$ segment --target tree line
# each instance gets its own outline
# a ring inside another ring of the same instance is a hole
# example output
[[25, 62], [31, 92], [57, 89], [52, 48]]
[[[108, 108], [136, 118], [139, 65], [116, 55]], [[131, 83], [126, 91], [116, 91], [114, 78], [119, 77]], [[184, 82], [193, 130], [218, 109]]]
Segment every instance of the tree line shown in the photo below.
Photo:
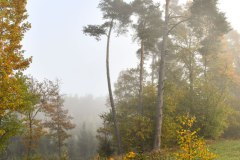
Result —
[[[83, 28], [83, 32], [87, 35], [94, 37], [99, 41], [105, 36], [107, 40], [106, 49], [106, 66], [110, 112], [102, 114], [103, 126], [98, 131], [99, 146], [98, 151], [101, 156], [107, 157], [115, 153], [121, 154], [133, 151], [138, 152], [159, 151], [161, 148], [177, 146], [177, 135], [176, 131], [179, 126], [177, 121], [177, 117], [182, 115], [189, 114], [196, 117], [196, 121], [194, 125], [195, 130], [200, 127], [199, 136], [209, 139], [217, 139], [221, 137], [239, 137], [239, 125], [238, 121], [239, 113], [239, 100], [238, 96], [239, 78], [239, 35], [236, 31], [232, 30], [231, 26], [227, 20], [225, 14], [218, 9], [218, 0], [198, 0], [188, 1], [184, 4], [179, 4], [177, 0], [164, 0], [165, 4], [155, 2], [152, 0], [135, 0], [129, 3], [122, 0], [101, 0], [99, 4], [104, 23], [99, 25], [88, 25]], [[109, 60], [110, 48], [110, 41], [113, 33], [116, 33], [118, 37], [122, 34], [129, 34], [133, 40], [138, 44], [139, 48], [136, 52], [140, 64], [134, 68], [130, 68], [121, 72], [113, 90], [111, 85]]]
[[[179, 4], [177, 0], [165, 0], [164, 4], [149, 0], [134, 0], [128, 3], [122, 0], [100, 0], [99, 7], [102, 12], [104, 23], [97, 25], [88, 25], [82, 29], [85, 34], [95, 37], [98, 41], [105, 37], [107, 41], [106, 46], [106, 71], [109, 96], [107, 100], [110, 110], [100, 115], [103, 123], [97, 131], [98, 146], [97, 151], [100, 156], [107, 157], [116, 154], [120, 155], [133, 151], [137, 153], [156, 152], [163, 148], [170, 148], [176, 146], [179, 138], [177, 132], [180, 125], [185, 125], [185, 121], [179, 122], [177, 117], [184, 115], [194, 116], [193, 121], [189, 125], [195, 130], [201, 129], [197, 132], [183, 132], [208, 139], [229, 138], [239, 138], [240, 132], [239, 114], [240, 62], [239, 56], [240, 36], [236, 31], [231, 30], [231, 26], [227, 21], [224, 13], [217, 8], [218, 0], [198, 0], [188, 1], [184, 4]], [[27, 20], [28, 15], [26, 9], [27, 0], [2, 0], [0, 4], [0, 128], [0, 145], [1, 157], [5, 159], [12, 158], [13, 153], [17, 153], [19, 157], [27, 159], [73, 159], [80, 156], [84, 159], [89, 159], [96, 154], [91, 148], [95, 150], [96, 144], [93, 137], [87, 129], [87, 125], [83, 123], [81, 131], [77, 138], [73, 137], [67, 141], [70, 136], [69, 130], [71, 130], [76, 126], [72, 123], [72, 118], [64, 107], [64, 97], [60, 92], [59, 82], [47, 80], [40, 82], [24, 74], [32, 61], [32, 57], [25, 58], [21, 43], [24, 35], [31, 27]], [[111, 66], [109, 65], [111, 49], [111, 38], [115, 34], [119, 35], [129, 34], [133, 41], [137, 43], [139, 48], [136, 52], [139, 62], [138, 66], [121, 71], [113, 90], [110, 73]], [[195, 141], [199, 143], [203, 141]]]

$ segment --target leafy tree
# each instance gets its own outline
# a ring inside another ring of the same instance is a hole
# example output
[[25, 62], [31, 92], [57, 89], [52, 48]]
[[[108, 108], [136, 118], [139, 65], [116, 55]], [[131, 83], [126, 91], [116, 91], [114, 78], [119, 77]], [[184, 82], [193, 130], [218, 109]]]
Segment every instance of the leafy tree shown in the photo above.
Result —
[[[116, 98], [115, 97], [116, 104], [124, 102], [128, 103], [128, 99], [129, 100], [133, 98], [137, 98], [135, 97], [138, 96], [139, 92], [139, 79], [140, 81], [139, 74], [139, 69], [132, 68], [130, 69], [124, 70], [120, 72], [117, 82], [116, 81], [114, 88], [115, 86], [114, 94]], [[147, 75], [145, 70], [143, 76], [143, 80], [145, 80], [146, 82]]]
[[[120, 73], [117, 83], [115, 84], [115, 88], [116, 108], [118, 112], [118, 117], [120, 125], [120, 131], [122, 135], [122, 145], [124, 149], [124, 152], [134, 151], [138, 152], [149, 151], [152, 149], [152, 142], [154, 138], [154, 132], [156, 107], [156, 87], [152, 85], [149, 81], [146, 85], [143, 90], [143, 106], [144, 106], [142, 115], [138, 115], [138, 94], [139, 78], [138, 69], [128, 69]], [[169, 146], [176, 143], [176, 133], [175, 135], [176, 123], [174, 117], [177, 115], [175, 111], [176, 111], [178, 100], [181, 99], [181, 90], [177, 90], [172, 84], [168, 84], [165, 96], [165, 113], [163, 126], [164, 130], [163, 135], [163, 142], [164, 146]], [[113, 127], [111, 124], [112, 120], [110, 114], [105, 114], [102, 118], [104, 122], [104, 128], [101, 128], [101, 133], [111, 139], [112, 134], [114, 139], [116, 138], [113, 133]], [[143, 79], [147, 79], [147, 75], [145, 75]]]
[[[11, 109], [1, 110], [5, 112], [0, 117], [1, 126], [0, 129], [1, 148], [0, 151], [2, 152], [5, 148], [7, 144], [9, 139], [14, 136], [18, 135], [22, 133], [22, 129], [23, 125], [22, 124], [21, 125], [22, 121], [20, 118], [21, 113], [28, 109], [28, 105], [29, 101], [28, 96], [29, 95], [27, 91], [26, 78], [20, 74], [15, 76], [17, 76], [17, 83], [15, 83], [15, 87], [19, 87], [18, 94], [20, 95], [18, 95], [9, 101], [10, 99], [6, 100], [8, 101], [7, 103], [13, 105], [11, 106], [19, 107], [14, 110], [10, 108]], [[10, 94], [9, 96], [14, 96], [9, 93], [7, 93], [3, 96]], [[14, 98], [19, 97], [16, 99]]]
[[[116, 101], [117, 109], [119, 114], [120, 130], [123, 136], [123, 146], [126, 152], [133, 150], [141, 152], [151, 149], [152, 140], [153, 136], [153, 125], [155, 117], [153, 116], [155, 109], [154, 107], [156, 94], [155, 96], [156, 91], [153, 85], [146, 84], [143, 89], [143, 101], [142, 103], [143, 107], [140, 115], [139, 112], [139, 92], [138, 88], [139, 84], [139, 73], [138, 69], [127, 69], [129, 70], [122, 71], [119, 76], [117, 83], [115, 85], [115, 89]], [[146, 74], [143, 75], [145, 82], [147, 77], [147, 76]]]
[[191, 108], [191, 110], [190, 115], [194, 115], [198, 120], [195, 125], [197, 128], [201, 128], [199, 134], [205, 138], [210, 138], [215, 139], [222, 135], [222, 134], [227, 126], [227, 119], [229, 115], [230, 110], [228, 109], [230, 108], [228, 103], [227, 102], [222, 100], [222, 97], [227, 97], [228, 95], [226, 92], [221, 90], [210, 84], [206, 84], [208, 85], [203, 85], [200, 87], [195, 88], [194, 92], [191, 92], [187, 91], [180, 101], [179, 106], [177, 110], [179, 114], [183, 114], [185, 112], [190, 110], [189, 108]]
[[116, 112], [113, 95], [111, 86], [110, 73], [109, 63], [110, 45], [110, 41], [113, 28], [116, 26], [116, 22], [118, 22], [117, 24], [121, 29], [117, 30], [120, 32], [124, 32], [125, 26], [129, 23], [129, 19], [131, 11], [130, 6], [122, 0], [102, 0], [99, 4], [99, 8], [100, 8], [103, 14], [103, 18], [107, 21], [103, 24], [101, 25], [89, 25], [83, 29], [84, 33], [89, 34], [89, 35], [95, 37], [98, 41], [102, 35], [106, 35], [107, 39], [106, 56], [106, 62], [107, 80], [108, 88], [110, 103], [112, 111], [112, 115], [114, 120], [115, 132], [117, 139], [117, 145], [119, 155], [121, 152], [121, 140], [118, 126], [116, 116]]
[[213, 54], [217, 53], [217, 47], [221, 40], [220, 38], [229, 31], [230, 27], [228, 22], [227, 21], [224, 13], [220, 12], [217, 6], [218, 0], [194, 0], [190, 8], [191, 16], [192, 17], [190, 22], [196, 32], [201, 40], [201, 42], [202, 48], [199, 50], [202, 55], [202, 59], [204, 75], [205, 79], [207, 76], [207, 72], [209, 67], [208, 64], [211, 63], [209, 60]]
[[227, 35], [226, 34], [222, 44], [224, 52], [221, 53], [219, 58], [221, 62], [222, 63], [217, 63], [220, 65], [216, 65], [214, 66], [220, 68], [218, 72], [221, 76], [222, 81], [219, 82], [220, 77], [215, 77], [216, 81], [218, 80], [217, 84], [223, 88], [228, 91], [228, 97], [227, 102], [231, 108], [230, 107], [229, 116], [227, 122], [228, 124], [223, 136], [226, 138], [238, 138], [240, 134], [239, 129], [240, 128], [239, 119], [240, 110], [239, 109], [239, 79], [240, 81], [239, 72], [239, 43], [240, 45], [239, 37], [240, 39], [239, 33], [235, 31], [231, 31]]
[[111, 116], [110, 118], [109, 114], [106, 113], [99, 116], [103, 119], [103, 127], [100, 127], [97, 131], [97, 138], [99, 142], [98, 149], [98, 154], [102, 157], [109, 157], [113, 155], [114, 151], [112, 144], [112, 140], [111, 135], [112, 135], [111, 124]]
[[[223, 46], [224, 46], [221, 36], [227, 32], [228, 28], [228, 24], [225, 19], [224, 14], [218, 11], [217, 6], [214, 5], [213, 1], [208, 1], [211, 5], [209, 10], [203, 7], [206, 2], [194, 1], [190, 8], [191, 9], [185, 12], [191, 12], [191, 17], [188, 22], [179, 24], [179, 27], [174, 30], [174, 38], [175, 52], [176, 64], [180, 69], [181, 77], [179, 77], [183, 83], [181, 83], [182, 88], [184, 91], [183, 98], [178, 105], [177, 109], [179, 113], [188, 112], [193, 115], [198, 119], [197, 126], [201, 128], [200, 134], [208, 138], [215, 138], [219, 137], [227, 126], [227, 118], [229, 115], [229, 102], [225, 101], [223, 97], [229, 97], [228, 87], [230, 83], [227, 73], [233, 73], [231, 57], [226, 51]], [[216, 26], [220, 24], [215, 20], [217, 19], [223, 22], [222, 26]], [[210, 32], [211, 26], [215, 26], [216, 30]], [[201, 10], [194, 5], [203, 5]], [[203, 56], [203, 50], [206, 50], [207, 56]], [[201, 11], [205, 9], [205, 13]], [[168, 73], [172, 75], [172, 72]]]
[[[233, 122], [239, 113], [230, 106], [232, 105], [239, 110], [236, 88], [239, 81], [239, 74], [237, 70], [239, 59], [238, 52], [233, 50], [235, 44], [229, 44], [237, 42], [223, 40], [223, 35], [228, 32], [229, 26], [223, 13], [218, 10], [216, 1], [194, 0], [191, 4], [190, 0], [182, 9], [178, 4], [177, 0], [166, 0], [165, 11], [165, 15], [162, 31], [160, 26], [161, 22], [161, 14], [158, 7], [150, 0], [144, 1], [132, 1], [131, 6], [134, 17], [133, 28], [135, 32], [134, 38], [138, 41], [141, 46], [138, 52], [140, 55], [140, 67], [136, 69], [130, 69], [121, 72], [114, 91], [115, 108], [118, 114], [111, 112], [102, 116], [105, 126], [100, 128], [98, 133], [101, 137], [100, 142], [99, 152], [104, 155], [111, 155], [112, 143], [118, 139], [114, 125], [114, 114], [118, 120], [121, 137], [122, 146], [124, 152], [135, 151], [159, 150], [161, 146], [167, 146], [176, 144], [176, 135], [175, 130], [177, 126], [175, 117], [186, 112], [195, 116], [198, 120], [195, 124], [195, 128], [201, 128], [198, 135], [208, 138], [217, 138], [221, 136], [228, 125], [229, 119]], [[159, 61], [152, 62], [152, 67], [156, 66], [158, 73], [158, 85], [154, 87], [154, 74], [152, 70], [151, 78], [144, 69], [148, 70], [149, 68], [144, 68], [144, 62], [148, 54], [156, 55], [155, 51], [159, 53]], [[105, 24], [100, 26], [88, 26], [85, 31], [98, 39], [106, 32]], [[235, 116], [229, 118], [230, 112], [235, 113]], [[154, 140], [154, 147], [150, 146]], [[141, 106], [141, 116], [139, 115]], [[231, 46], [231, 49], [226, 48]], [[163, 37], [160, 38], [161, 33]]]
[[[203, 74], [206, 80], [206, 73], [210, 71], [210, 60], [214, 60], [213, 56], [206, 58], [206, 54], [202, 54], [207, 47], [207, 52], [219, 52], [214, 48], [218, 48], [219, 38], [228, 31], [228, 24], [226, 21], [224, 14], [218, 11], [215, 1], [208, 1], [194, 0], [190, 8], [191, 17], [178, 22], [171, 27], [171, 23], [165, 24], [166, 29], [165, 32], [166, 35], [170, 34], [177, 27], [184, 23], [181, 23], [189, 20], [189, 23], [182, 25], [183, 28], [178, 28], [180, 33], [184, 35], [181, 39], [179, 44], [176, 49], [178, 50], [182, 50], [184, 54], [180, 59], [183, 63], [182, 64], [177, 61], [177, 64], [183, 65], [187, 68], [182, 70], [183, 76], [180, 78], [186, 78], [186, 83], [184, 84], [188, 84], [191, 93], [186, 97], [190, 97], [189, 102], [190, 110], [193, 106], [197, 108], [193, 103], [194, 78], [197, 77], [201, 80]], [[165, 57], [163, 57], [166, 52], [166, 47], [164, 47], [164, 36], [163, 39], [162, 46], [161, 57], [159, 71], [158, 99], [158, 104], [159, 108], [157, 113], [159, 118], [157, 125], [156, 131], [159, 133], [161, 132], [162, 116], [163, 96], [165, 72], [164, 66]], [[217, 99], [218, 95], [214, 95], [216, 99], [211, 102], [204, 100], [209, 99], [203, 96], [209, 95], [204, 92], [206, 95], [202, 94], [204, 103], [203, 106], [207, 104], [212, 104], [210, 106], [218, 108], [219, 113], [223, 113], [225, 111], [220, 111], [225, 107], [215, 107], [222, 102], [215, 103]], [[156, 146], [160, 146], [159, 139], [161, 138], [161, 134], [156, 134], [156, 135], [160, 136], [155, 138], [155, 149], [157, 148]], [[166, 16], [168, 23], [172, 17], [167, 14]], [[176, 35], [173, 34], [173, 43], [179, 42], [174, 39]], [[218, 22], [223, 22], [221, 27]], [[187, 31], [190, 31], [191, 35], [188, 35]], [[198, 85], [204, 88], [200, 82]], [[199, 61], [199, 57], [202, 57], [201, 61]], [[187, 27], [185, 31], [183, 26]], [[209, 44], [210, 41], [215, 43]], [[221, 114], [217, 116], [215, 116], [219, 118]], [[212, 83], [209, 81], [205, 81], [205, 82]], [[198, 113], [194, 111], [193, 114]], [[167, 7], [165, 13], [165, 15], [167, 11]], [[210, 31], [212, 28], [214, 31]], [[223, 106], [227, 106], [224, 103]], [[200, 66], [196, 65], [203, 64]], [[205, 35], [205, 30], [207, 32]], [[217, 124], [213, 126], [217, 126]]]
[[30, 24], [26, 21], [27, 17], [26, 6], [26, 0], [4, 0], [0, 2], [1, 7], [0, 12], [1, 21], [0, 19], [0, 32], [1, 30], [0, 39], [0, 118], [1, 130], [0, 128], [1, 149], [3, 149], [8, 139], [12, 136], [16, 135], [20, 129], [20, 121], [17, 121], [18, 117], [15, 111], [21, 111], [26, 109], [26, 103], [25, 98], [27, 90], [25, 83], [25, 78], [22, 74], [22, 71], [29, 67], [32, 58], [24, 59], [23, 52], [21, 42], [24, 36], [24, 33], [30, 28]]
[[[63, 151], [62, 149], [65, 144], [65, 140], [71, 136], [67, 133], [67, 131], [72, 129], [76, 126], [71, 122], [72, 117], [68, 115], [68, 110], [65, 110], [63, 104], [64, 101], [61, 95], [57, 92], [54, 97], [53, 96], [50, 100], [51, 102], [48, 106], [46, 114], [50, 117], [49, 118], [45, 123], [46, 127], [48, 127], [50, 131], [50, 134], [53, 138], [55, 143], [56, 143], [58, 151], [58, 155], [59, 159], [63, 158]], [[59, 88], [58, 83], [56, 86], [58, 91]]]
[[55, 85], [53, 85], [53, 82], [48, 80], [44, 80], [43, 82], [37, 82], [39, 81], [32, 79], [34, 78], [31, 78], [27, 81], [28, 85], [28, 90], [29, 94], [28, 95], [28, 102], [29, 102], [27, 110], [23, 112], [23, 122], [26, 126], [26, 132], [24, 133], [23, 140], [26, 148], [27, 156], [27, 160], [31, 155], [33, 150], [37, 148], [40, 139], [45, 133], [46, 135], [46, 131], [44, 131], [44, 125], [42, 119], [40, 118], [40, 114], [42, 114], [48, 111], [48, 106], [51, 102], [50, 101], [51, 98], [54, 98], [55, 94], [57, 94], [58, 91]]
[[6, 114], [4, 115], [6, 116], [2, 117], [0, 125], [1, 130], [3, 130], [0, 137], [0, 150], [1, 152], [5, 150], [10, 138], [11, 138], [23, 132], [22, 128], [23, 128], [21, 121], [19, 121], [18, 115], [16, 113], [12, 113], [10, 112]]
[[5, 0], [0, 2], [1, 9], [0, 14], [1, 19], [0, 26], [1, 33], [0, 38], [0, 51], [1, 55], [0, 60], [0, 107], [1, 109], [0, 116], [4, 116], [6, 112], [11, 111], [15, 111], [24, 108], [23, 101], [23, 96], [22, 94], [26, 88], [22, 87], [21, 78], [19, 74], [28, 67], [30, 62], [31, 62], [31, 58], [27, 59], [23, 58], [23, 52], [21, 44], [20, 44], [25, 32], [30, 28], [30, 24], [26, 20], [27, 16], [26, 9], [26, 0]]
[[36, 146], [35, 141], [37, 141], [41, 135], [42, 129], [42, 125], [40, 120], [35, 119], [36, 115], [37, 115], [38, 111], [35, 112], [35, 106], [39, 103], [40, 99], [40, 95], [37, 92], [35, 87], [33, 83], [33, 79], [31, 79], [29, 85], [29, 96], [28, 94], [29, 102], [29, 108], [24, 113], [25, 117], [23, 118], [23, 122], [26, 126], [27, 130], [25, 133], [24, 138], [24, 143], [26, 147], [27, 157], [28, 160], [32, 151]]
[[151, 51], [156, 53], [156, 47], [158, 40], [161, 35], [160, 27], [162, 23], [161, 18], [161, 13], [159, 5], [154, 3], [152, 0], [136, 0], [132, 2], [133, 14], [134, 12], [135, 17], [137, 17], [137, 22], [133, 24], [133, 27], [136, 33], [135, 34], [135, 38], [140, 44], [140, 48], [138, 52], [140, 53], [139, 74], [139, 113], [143, 114], [142, 113], [143, 108], [142, 104], [143, 100], [143, 91], [144, 81], [143, 83], [144, 62], [146, 58], [146, 52], [150, 52]]
[[160, 50], [161, 57], [160, 55], [160, 62], [158, 65], [158, 75], [157, 102], [156, 109], [157, 107], [156, 116], [156, 121], [155, 136], [154, 141], [153, 150], [159, 150], [161, 146], [162, 127], [163, 121], [163, 115], [164, 95], [164, 81], [166, 77], [166, 63], [167, 55], [170, 55], [169, 50], [170, 52], [170, 47], [172, 42], [170, 40], [169, 35], [174, 36], [172, 34], [174, 30], [175, 29], [181, 24], [189, 20], [189, 16], [184, 13], [178, 10], [182, 9], [177, 6], [178, 1], [168, 0], [166, 0], [165, 7], [165, 12], [163, 26], [162, 40]]

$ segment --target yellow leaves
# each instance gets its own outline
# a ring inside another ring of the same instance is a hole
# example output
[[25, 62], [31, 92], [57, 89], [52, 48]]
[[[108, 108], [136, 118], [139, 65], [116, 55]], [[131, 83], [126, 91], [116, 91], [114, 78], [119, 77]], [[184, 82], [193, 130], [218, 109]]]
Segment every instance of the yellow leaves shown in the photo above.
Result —
[[0, 108], [2, 112], [1, 111], [0, 115], [3, 116], [5, 111], [7, 110], [14, 111], [19, 111], [26, 107], [26, 103], [27, 103], [26, 99], [27, 95], [27, 86], [23, 83], [25, 83], [24, 77], [21, 77], [20, 75], [15, 77], [10, 77], [7, 79], [2, 80], [4, 81], [0, 81], [0, 100], [1, 98], [0, 104]]
[[[127, 154], [122, 157], [121, 158], [123, 160], [132, 160], [136, 158], [137, 158], [137, 154], [135, 152], [131, 151], [127, 153], [125, 153]], [[114, 157], [116, 158], [110, 157], [106, 159], [109, 160], [119, 160], [120, 158], [121, 157]]]
[[128, 158], [135, 158], [136, 157], [136, 153], [132, 152], [129, 152], [128, 154]]
[[0, 136], [1, 136], [5, 134], [5, 130], [0, 129]]
[[25, 21], [27, 17], [26, 10], [26, 0], [5, 0], [0, 2], [1, 9], [0, 12], [0, 18], [2, 19], [0, 23], [1, 34], [0, 37], [0, 97], [0, 116], [4, 116], [5, 112], [10, 111], [18, 111], [25, 106], [25, 95], [26, 90], [25, 85], [22, 79], [22, 76], [19, 76], [23, 70], [27, 69], [31, 62], [31, 58], [28, 59], [24, 58], [23, 53], [21, 42], [24, 36], [24, 34], [30, 27], [29, 23]]
[[218, 156], [215, 154], [210, 152], [208, 149], [205, 141], [197, 136], [197, 132], [198, 130], [199, 129], [195, 130], [192, 128], [194, 123], [196, 120], [196, 118], [194, 117], [190, 117], [188, 113], [186, 116], [179, 117], [179, 121], [180, 125], [179, 130], [177, 130], [178, 138], [178, 143], [180, 147], [180, 152], [179, 152], [175, 154], [177, 158], [177, 159], [192, 160], [196, 159], [211, 160], [216, 158]]
[[124, 157], [123, 160], [130, 160], [135, 158], [136, 157], [136, 153], [132, 152], [127, 153]]

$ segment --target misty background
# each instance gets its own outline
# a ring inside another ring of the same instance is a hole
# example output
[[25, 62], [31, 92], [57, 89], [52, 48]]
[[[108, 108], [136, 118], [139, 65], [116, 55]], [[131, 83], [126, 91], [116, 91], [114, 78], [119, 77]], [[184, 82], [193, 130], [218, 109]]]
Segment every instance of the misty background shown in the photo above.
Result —
[[[24, 49], [26, 50], [25, 55], [27, 57], [33, 56], [33, 61], [30, 68], [25, 72], [40, 80], [46, 78], [52, 80], [57, 78], [61, 80], [61, 90], [65, 97], [65, 106], [69, 111], [70, 115], [74, 118], [74, 123], [78, 126], [71, 132], [78, 133], [84, 125], [95, 137], [96, 130], [101, 124], [99, 115], [107, 111], [106, 103], [107, 91], [107, 87], [105, 67], [105, 48], [106, 38], [98, 42], [94, 39], [83, 35], [82, 28], [88, 24], [102, 24], [102, 19], [100, 10], [96, 9], [99, 2], [98, 0], [89, 0], [85, 1], [81, 0], [43, 0], [39, 1], [33, 0], [29, 0], [27, 8], [29, 16], [28, 20], [32, 25], [32, 29], [26, 33], [23, 43]], [[111, 44], [111, 53], [110, 62], [112, 83], [116, 82], [119, 72], [124, 69], [136, 67], [138, 63], [136, 56], [137, 44], [126, 34], [119, 38], [113, 37]], [[232, 0], [220, 0], [219, 7], [222, 11], [226, 13], [228, 20], [236, 30], [240, 32], [240, 21], [238, 20], [240, 1]], [[183, 0], [179, 2], [185, 2]]]
[[[84, 96], [90, 94], [96, 97], [105, 97], [107, 94], [107, 87], [105, 67], [105, 49], [106, 39], [103, 38], [102, 41], [97, 42], [94, 38], [85, 36], [82, 31], [83, 26], [90, 24], [102, 24], [102, 15], [99, 9], [97, 9], [99, 1], [97, 0], [89, 0], [85, 1], [81, 0], [43, 0], [39, 1], [33, 0], [29, 0], [27, 6], [29, 17], [28, 19], [32, 26], [31, 30], [26, 33], [23, 44], [26, 57], [33, 56], [33, 61], [27, 72], [35, 77], [40, 80], [45, 78], [53, 80], [57, 78], [62, 81], [61, 89], [64, 94]], [[136, 56], [137, 44], [131, 38], [131, 32], [116, 39], [116, 33], [113, 37], [111, 44], [111, 51], [110, 62], [112, 83], [116, 82], [119, 72], [127, 68], [137, 67], [138, 63]], [[219, 8], [226, 13], [227, 18], [235, 30], [240, 31], [239, 11], [240, 1], [232, 0], [219, 0]], [[183, 2], [186, 0], [182, 0], [179, 2]]]

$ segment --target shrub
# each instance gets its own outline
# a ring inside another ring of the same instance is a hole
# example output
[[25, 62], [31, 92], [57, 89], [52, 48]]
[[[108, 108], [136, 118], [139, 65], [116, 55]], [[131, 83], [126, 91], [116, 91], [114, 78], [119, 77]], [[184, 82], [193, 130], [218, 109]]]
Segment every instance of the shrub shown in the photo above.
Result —
[[207, 147], [206, 143], [204, 139], [198, 137], [197, 133], [199, 130], [200, 129], [194, 130], [193, 127], [194, 122], [195, 124], [196, 118], [194, 117], [190, 117], [188, 113], [186, 116], [179, 117], [179, 121], [180, 125], [178, 131], [177, 129], [178, 138], [178, 142], [180, 149], [180, 151], [176, 153], [176, 155], [177, 159], [182, 160], [194, 160], [198, 159], [205, 160], [211, 160], [216, 158], [218, 156], [215, 154], [210, 152]]

